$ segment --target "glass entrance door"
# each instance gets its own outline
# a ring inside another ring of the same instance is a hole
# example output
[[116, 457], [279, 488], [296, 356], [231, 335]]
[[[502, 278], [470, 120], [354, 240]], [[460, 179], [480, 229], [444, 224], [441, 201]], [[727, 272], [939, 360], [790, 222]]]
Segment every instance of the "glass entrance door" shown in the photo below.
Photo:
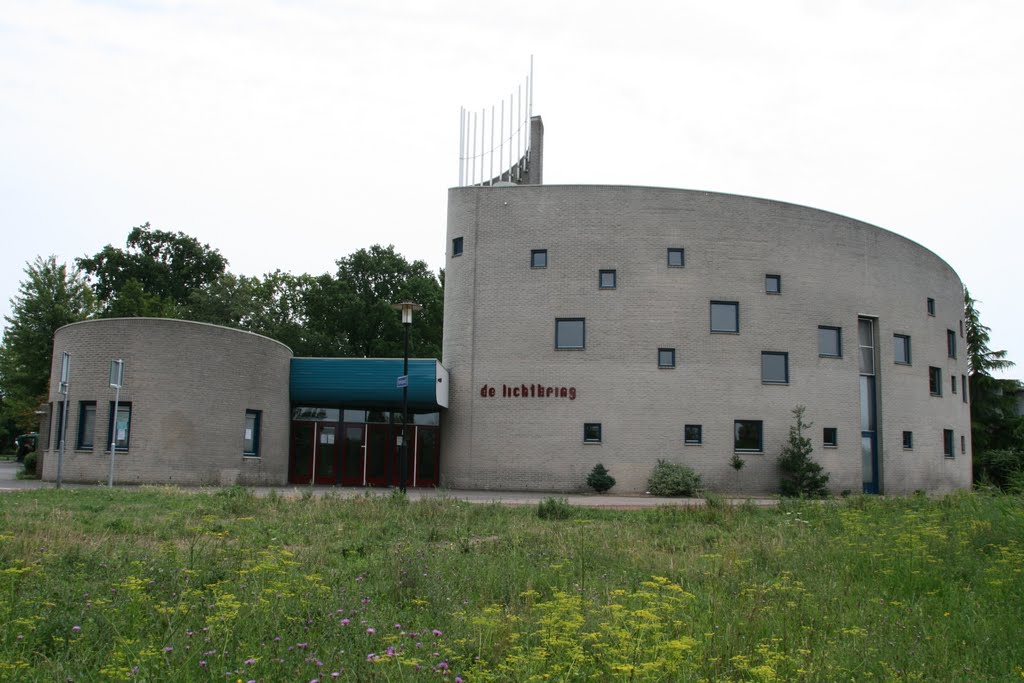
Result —
[[334, 423], [299, 421], [292, 421], [289, 482], [299, 484], [333, 484], [337, 482], [338, 461], [337, 438], [338, 425]]
[[366, 463], [364, 438], [366, 429], [364, 424], [343, 424], [341, 479], [341, 484], [345, 486], [362, 486], [364, 482], [364, 475]]
[[312, 471], [313, 447], [316, 423], [293, 421], [291, 432], [291, 447], [289, 473], [289, 482], [298, 484], [309, 483]]
[[386, 424], [366, 424], [365, 480], [367, 485], [380, 486], [385, 486], [391, 483], [390, 478], [395, 459], [395, 450], [391, 427]]
[[333, 423], [317, 423], [317, 433], [315, 457], [315, 470], [316, 474], [314, 483], [328, 485], [337, 483], [337, 438], [338, 426]]
[[418, 487], [436, 487], [438, 483], [438, 469], [440, 449], [439, 444], [439, 427], [418, 425], [415, 429], [415, 449], [412, 461], [412, 485]]

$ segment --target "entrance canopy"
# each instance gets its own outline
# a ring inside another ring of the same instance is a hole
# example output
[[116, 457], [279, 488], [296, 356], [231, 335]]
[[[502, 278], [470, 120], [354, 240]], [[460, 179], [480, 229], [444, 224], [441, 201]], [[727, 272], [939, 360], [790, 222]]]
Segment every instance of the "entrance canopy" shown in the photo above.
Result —
[[[290, 399], [293, 404], [327, 404], [339, 406], [356, 406], [362, 408], [399, 408], [402, 402], [402, 390], [396, 384], [403, 371], [403, 359], [357, 358], [292, 358], [290, 369]], [[408, 377], [408, 404], [411, 411], [434, 411], [448, 406], [448, 372], [436, 359], [410, 359]]]

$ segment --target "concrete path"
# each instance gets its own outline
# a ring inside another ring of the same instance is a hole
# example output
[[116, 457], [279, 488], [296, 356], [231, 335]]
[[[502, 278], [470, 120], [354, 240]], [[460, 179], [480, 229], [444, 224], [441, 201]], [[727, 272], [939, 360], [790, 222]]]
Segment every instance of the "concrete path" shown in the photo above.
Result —
[[[549, 497], [565, 499], [571, 506], [618, 509], [637, 509], [661, 506], [692, 507], [702, 506], [706, 502], [701, 498], [664, 498], [647, 495], [585, 494], [564, 494], [560, 493], [408, 488], [407, 496], [413, 501], [435, 498], [445, 498], [480, 504], [496, 503], [505, 505], [532, 506]], [[257, 496], [267, 496], [272, 490], [282, 496], [301, 496], [311, 491], [314, 496], [328, 495], [349, 498], [367, 495], [376, 496], [393, 496], [394, 489], [386, 488], [337, 487], [333, 486], [282, 486], [278, 487], [249, 487]], [[16, 474], [21, 466], [15, 463], [0, 462], [0, 492], [55, 488], [55, 483], [36, 480], [16, 480]], [[761, 506], [775, 506], [778, 501], [772, 498], [725, 498], [727, 504], [736, 505], [749, 503]], [[97, 484], [67, 483], [65, 487], [71, 489], [94, 488]], [[182, 487], [182, 490], [208, 493], [217, 489], [208, 487]], [[140, 488], [134, 485], [123, 485], [116, 488]]]

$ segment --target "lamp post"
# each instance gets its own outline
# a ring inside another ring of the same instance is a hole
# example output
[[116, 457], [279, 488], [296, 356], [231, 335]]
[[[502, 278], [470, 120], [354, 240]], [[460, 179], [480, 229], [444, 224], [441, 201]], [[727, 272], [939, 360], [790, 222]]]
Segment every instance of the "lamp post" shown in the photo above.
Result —
[[392, 305], [393, 308], [402, 312], [402, 323], [404, 327], [404, 353], [403, 376], [399, 382], [403, 392], [401, 441], [399, 453], [399, 488], [402, 493], [406, 492], [408, 462], [407, 457], [408, 451], [406, 433], [408, 414], [408, 372], [409, 350], [409, 332], [414, 311], [422, 310], [422, 305], [417, 304], [410, 301], [406, 301]]

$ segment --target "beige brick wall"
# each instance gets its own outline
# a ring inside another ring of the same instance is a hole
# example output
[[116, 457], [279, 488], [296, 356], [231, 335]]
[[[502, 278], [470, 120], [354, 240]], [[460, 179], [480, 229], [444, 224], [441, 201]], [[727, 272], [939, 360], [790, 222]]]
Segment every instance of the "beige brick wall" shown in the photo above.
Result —
[[[892, 232], [834, 214], [780, 202], [703, 192], [637, 187], [521, 186], [453, 189], [449, 192], [443, 362], [451, 373], [451, 404], [443, 419], [442, 484], [455, 487], [565, 491], [581, 489], [592, 465], [601, 461], [619, 481], [615, 491], [642, 492], [657, 458], [689, 464], [713, 490], [764, 493], [778, 490], [776, 458], [786, 438], [793, 406], [806, 405], [816, 457], [830, 473], [833, 490], [861, 491], [861, 468], [857, 325], [859, 315], [877, 318], [881, 483], [884, 492], [941, 491], [970, 486], [969, 406], [950, 392], [950, 373], [967, 374], [963, 337], [959, 336], [963, 292], [957, 274], [935, 254]], [[763, 420], [765, 454], [744, 456], [747, 465], [738, 475], [731, 467], [734, 419]], [[501, 384], [575, 387], [577, 400], [501, 398]], [[739, 301], [740, 334], [709, 334], [709, 301]], [[586, 350], [555, 350], [555, 318], [586, 318]], [[761, 351], [788, 351], [790, 383], [782, 386], [761, 384]], [[818, 325], [842, 327], [843, 358], [819, 358], [817, 344]], [[913, 366], [893, 364], [893, 333], [912, 336]], [[943, 397], [928, 395], [928, 366], [943, 368]], [[660, 347], [676, 348], [677, 367], [659, 370], [655, 352]], [[683, 445], [683, 424], [703, 425], [702, 446]], [[582, 443], [584, 422], [603, 424], [602, 444]], [[955, 430], [956, 458], [942, 457], [942, 429]], [[685, 268], [667, 268], [666, 249], [686, 248]], [[617, 289], [598, 289], [598, 270], [616, 269]], [[548, 249], [548, 268], [530, 269], [530, 249]], [[765, 295], [764, 275], [782, 275], [782, 295]], [[958, 359], [946, 358], [946, 329], [957, 330]], [[838, 428], [838, 448], [822, 448], [822, 427]], [[452, 258], [451, 239], [464, 238], [464, 254]], [[902, 449], [902, 431], [914, 432], [914, 450]], [[495, 398], [479, 396], [484, 384], [498, 389]], [[938, 302], [934, 318], [925, 311], [929, 296]], [[967, 455], [960, 452], [960, 435], [966, 436]]]
[[[129, 452], [117, 452], [114, 483], [195, 484], [286, 484], [290, 420], [289, 393], [290, 350], [279, 342], [251, 333], [202, 323], [165, 319], [129, 318], [85, 321], [64, 327], [56, 331], [50, 394], [56, 412], [61, 352], [71, 353], [68, 425], [62, 475], [66, 482], [107, 482], [110, 463], [108, 428], [114, 390], [107, 385], [110, 360], [120, 358], [125, 360], [124, 385], [119, 398], [132, 404]], [[80, 401], [97, 401], [95, 444], [91, 450], [76, 450]], [[245, 410], [261, 410], [260, 457], [242, 457]], [[58, 439], [54, 437], [44, 460], [43, 479], [56, 479]]]

